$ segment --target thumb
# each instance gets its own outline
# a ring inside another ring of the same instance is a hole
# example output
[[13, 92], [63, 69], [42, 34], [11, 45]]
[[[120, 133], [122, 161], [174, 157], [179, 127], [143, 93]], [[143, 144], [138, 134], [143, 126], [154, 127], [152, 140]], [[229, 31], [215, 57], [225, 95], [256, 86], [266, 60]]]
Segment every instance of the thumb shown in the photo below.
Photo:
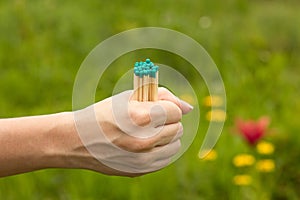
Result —
[[173, 102], [175, 104], [181, 109], [182, 113], [182, 114], [186, 114], [193, 110], [193, 106], [186, 102], [180, 99], [173, 94], [167, 89], [162, 87], [161, 86], [158, 90], [158, 99], [160, 100], [164, 100]]

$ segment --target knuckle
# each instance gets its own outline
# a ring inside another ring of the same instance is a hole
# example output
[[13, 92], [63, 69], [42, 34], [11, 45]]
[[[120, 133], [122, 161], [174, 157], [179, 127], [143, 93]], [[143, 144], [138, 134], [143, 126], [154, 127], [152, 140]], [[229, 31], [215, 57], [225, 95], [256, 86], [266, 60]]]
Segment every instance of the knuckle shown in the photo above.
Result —
[[175, 150], [173, 155], [174, 155], [179, 152], [179, 151], [181, 147], [181, 141], [179, 140], [175, 143], [174, 148]]
[[182, 118], [182, 113], [181, 109], [177, 106], [176, 105], [177, 113], [178, 120], [179, 122]]
[[178, 138], [174, 143], [169, 146], [170, 150], [169, 148], [170, 151], [168, 152], [170, 157], [176, 155], [174, 154], [178, 153], [181, 147], [181, 142]]
[[147, 140], [138, 140], [137, 138], [137, 140], [133, 142], [130, 148], [131, 148], [131, 151], [136, 152], [144, 152], [152, 148], [153, 147], [151, 143], [152, 142], [150, 142]]
[[148, 125], [151, 121], [151, 118], [149, 112], [143, 107], [142, 107], [138, 109], [134, 109], [130, 111], [130, 115], [129, 115], [131, 119], [136, 125], [140, 126], [144, 126]]
[[171, 111], [173, 115], [174, 120], [179, 122], [182, 118], [182, 112], [180, 108], [175, 104], [170, 102], [171, 103], [171, 107], [172, 111]]
[[142, 154], [141, 154], [137, 156], [134, 162], [135, 167], [139, 170], [142, 170], [143, 171], [147, 169], [152, 165], [153, 161], [152, 157], [148, 155]]
[[169, 90], [164, 87], [159, 87], [159, 92], [164, 93], [169, 93]]
[[178, 122], [178, 133], [183, 133], [183, 126], [181, 122]]

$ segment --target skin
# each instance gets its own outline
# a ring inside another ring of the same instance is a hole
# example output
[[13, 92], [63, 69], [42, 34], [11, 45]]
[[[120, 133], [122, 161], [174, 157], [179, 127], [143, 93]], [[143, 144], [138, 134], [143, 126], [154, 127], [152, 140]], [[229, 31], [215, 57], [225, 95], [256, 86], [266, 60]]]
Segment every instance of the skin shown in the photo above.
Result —
[[[8, 176], [42, 169], [53, 168], [76, 168], [92, 170], [103, 174], [112, 175], [133, 177], [142, 175], [145, 173], [131, 173], [119, 171], [106, 166], [93, 157], [87, 150], [80, 139], [75, 126], [73, 112], [63, 112], [59, 113], [46, 115], [5, 119], [0, 119], [0, 177]], [[130, 102], [129, 113], [135, 123], [142, 126], [149, 124], [151, 122], [150, 111], [151, 105], [156, 104], [162, 106], [168, 115], [164, 125], [164, 129], [161, 133], [149, 138], [143, 139], [133, 137], [121, 131], [113, 120], [111, 108], [111, 99], [104, 100], [94, 104], [98, 122], [103, 128], [107, 137], [116, 145], [128, 151], [135, 152], [148, 152], [152, 151], [156, 148], [171, 144], [170, 143], [182, 127], [180, 122], [182, 115], [191, 111], [192, 107], [186, 103], [180, 100], [165, 88], [159, 88], [158, 102], [140, 102], [134, 101]], [[175, 139], [179, 141], [180, 137]]]

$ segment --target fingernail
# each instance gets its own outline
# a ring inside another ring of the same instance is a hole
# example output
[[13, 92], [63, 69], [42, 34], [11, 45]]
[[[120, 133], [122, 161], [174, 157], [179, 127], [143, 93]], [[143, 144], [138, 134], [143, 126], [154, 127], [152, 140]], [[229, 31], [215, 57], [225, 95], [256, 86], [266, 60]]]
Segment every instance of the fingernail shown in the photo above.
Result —
[[181, 104], [182, 113], [185, 114], [186, 114], [193, 110], [194, 107], [188, 103], [182, 100], [180, 100]]

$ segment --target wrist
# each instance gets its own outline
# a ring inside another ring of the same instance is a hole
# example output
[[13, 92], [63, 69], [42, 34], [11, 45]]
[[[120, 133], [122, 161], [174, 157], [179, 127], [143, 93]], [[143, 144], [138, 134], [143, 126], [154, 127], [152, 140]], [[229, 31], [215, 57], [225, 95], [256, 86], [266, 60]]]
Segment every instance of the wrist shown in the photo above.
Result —
[[48, 140], [50, 141], [50, 145], [47, 147], [46, 154], [47, 164], [47, 168], [79, 168], [95, 170], [101, 166], [100, 162], [91, 155], [85, 147], [81, 140], [79, 135], [78, 135], [75, 123], [74, 116], [74, 112], [65, 112], [56, 114], [55, 119], [56, 122], [54, 127], [48, 135]]
[[80, 139], [76, 139], [77, 135], [73, 116], [73, 112], [64, 112], [51, 115], [49, 116], [53, 119], [49, 119], [54, 123], [50, 127], [47, 133], [45, 138], [48, 142], [44, 149], [45, 167], [48, 168], [71, 168], [69, 159], [70, 149], [74, 148], [74, 141], [78, 143]]

